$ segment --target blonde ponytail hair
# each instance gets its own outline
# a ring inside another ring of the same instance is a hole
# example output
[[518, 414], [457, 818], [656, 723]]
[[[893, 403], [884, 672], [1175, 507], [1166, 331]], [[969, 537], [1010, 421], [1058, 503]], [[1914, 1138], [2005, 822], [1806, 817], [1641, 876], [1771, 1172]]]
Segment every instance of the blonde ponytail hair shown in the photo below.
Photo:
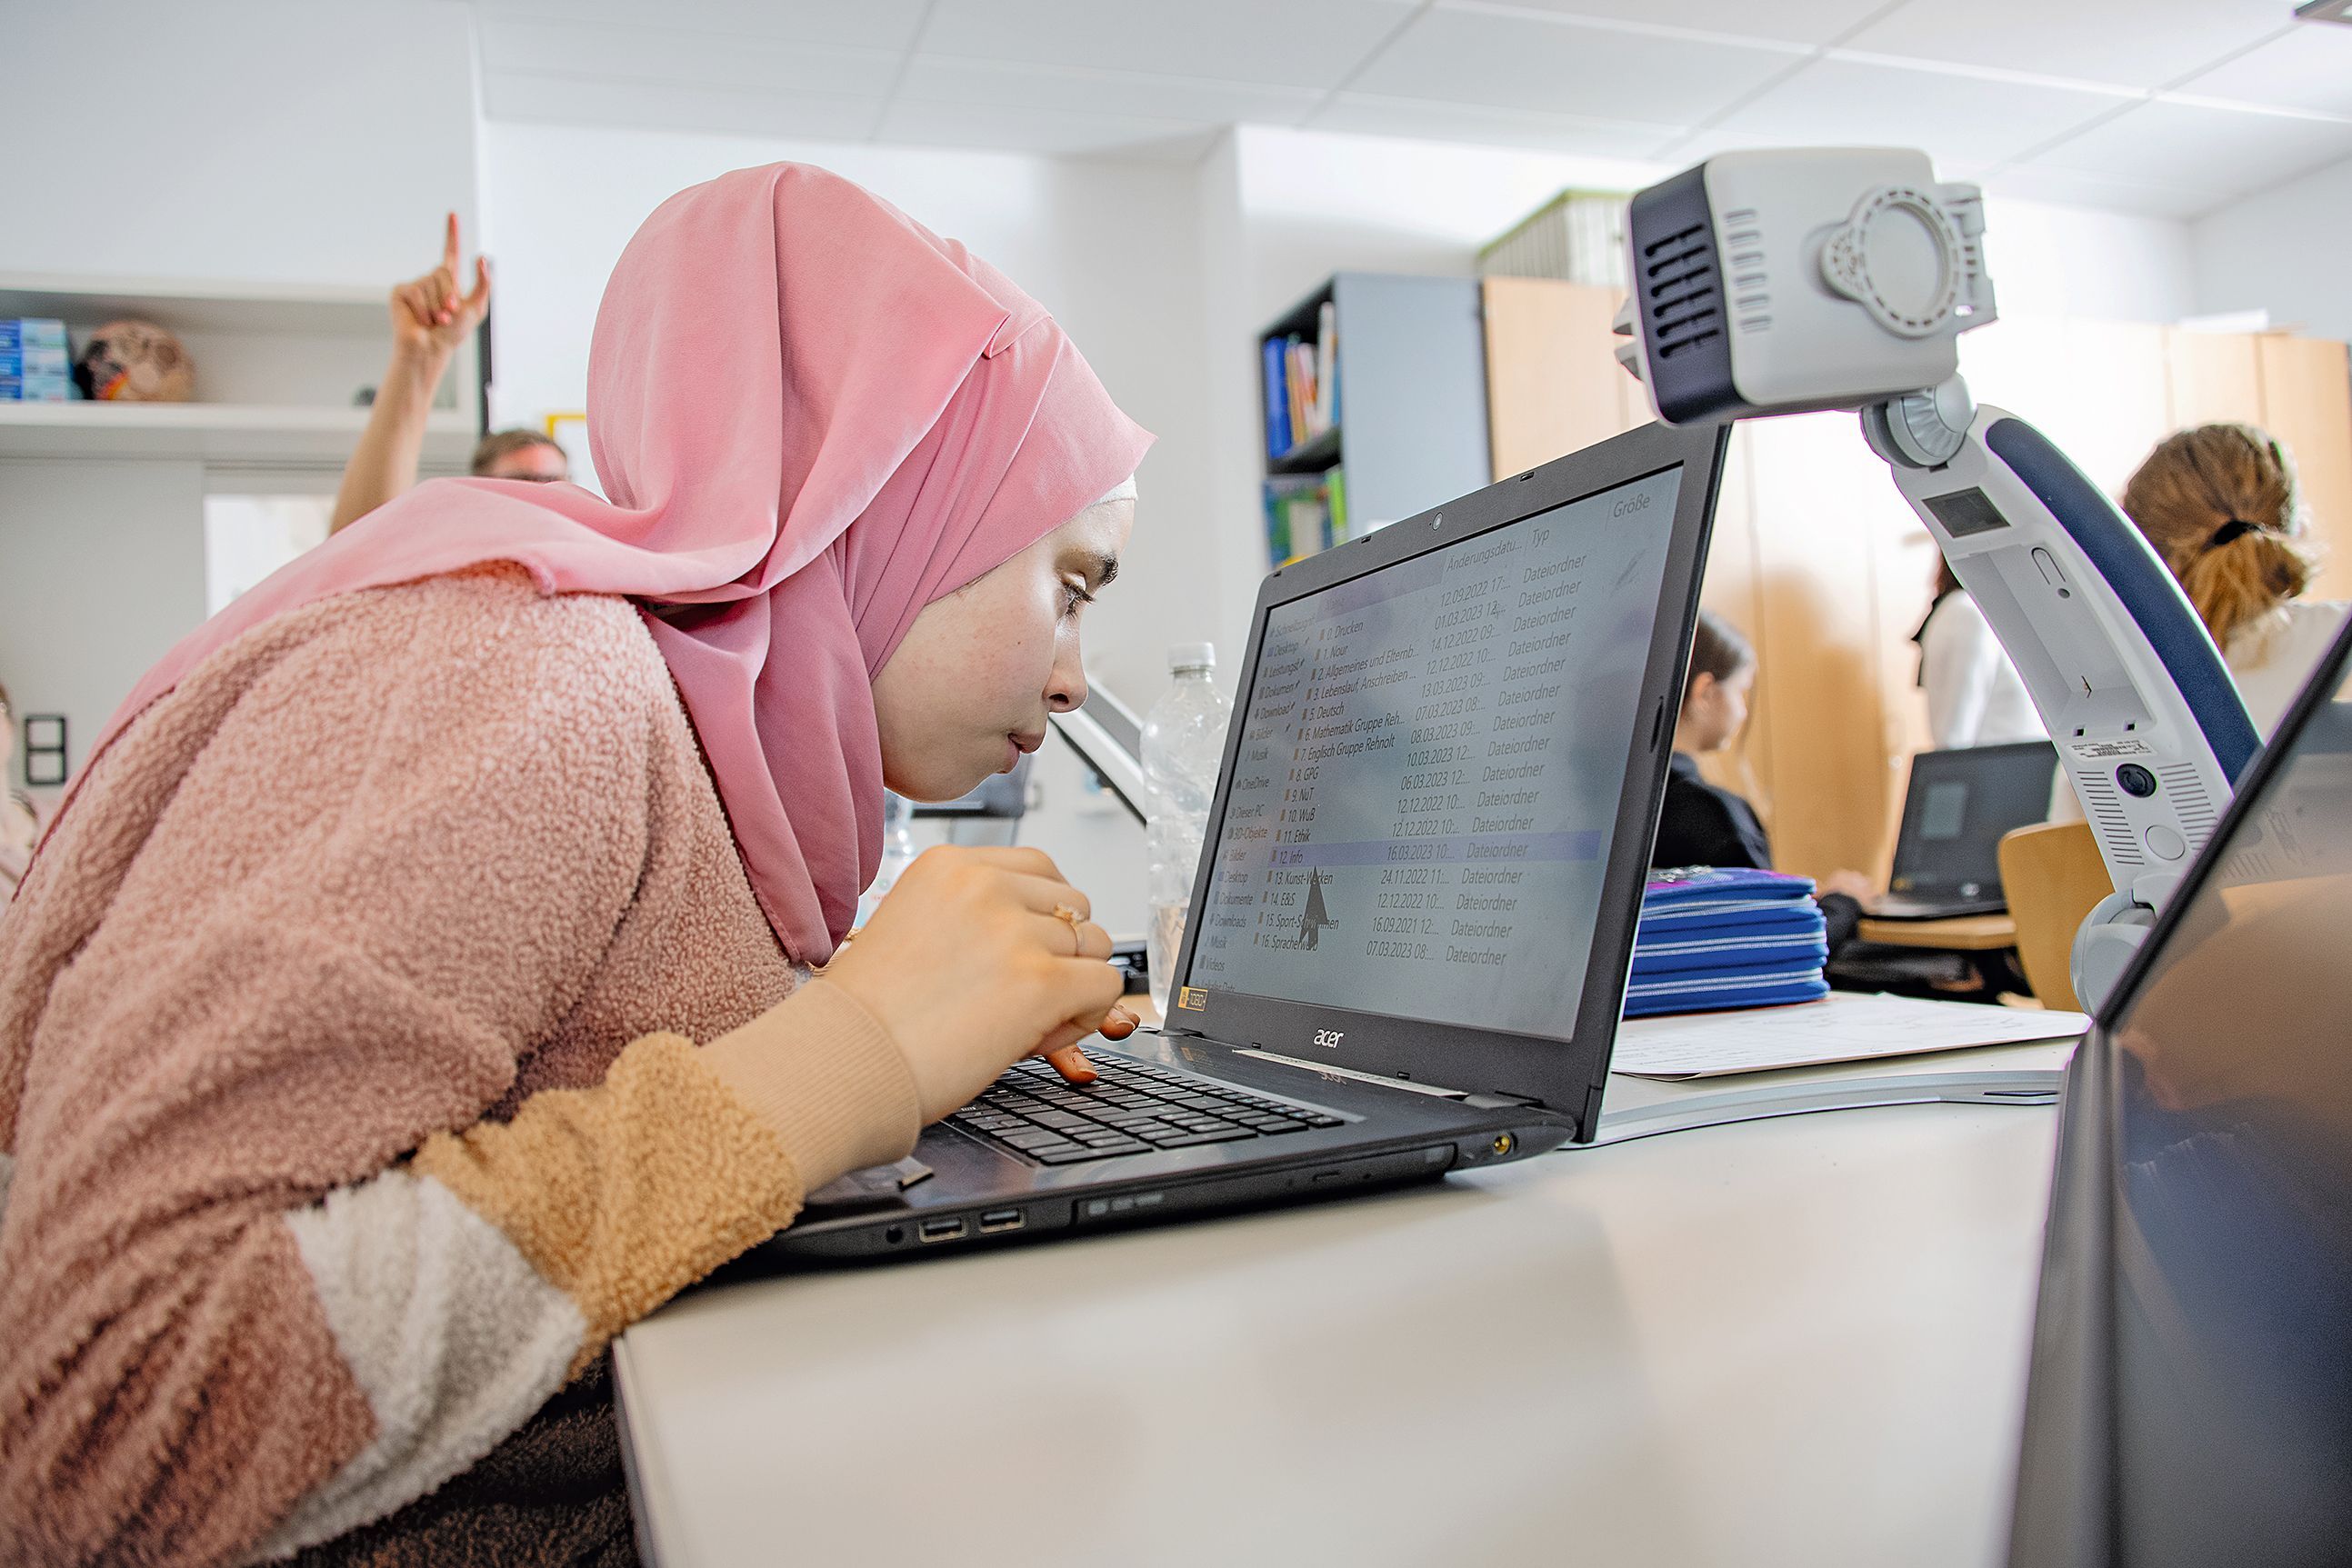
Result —
[[2127, 482], [2120, 504], [2174, 573], [2218, 646], [2226, 651], [2233, 636], [2306, 589], [2316, 570], [2316, 553], [2301, 536], [2303, 520], [2293, 463], [2283, 444], [2260, 429], [2242, 423], [2213, 423], [2179, 431], [2159, 443]]

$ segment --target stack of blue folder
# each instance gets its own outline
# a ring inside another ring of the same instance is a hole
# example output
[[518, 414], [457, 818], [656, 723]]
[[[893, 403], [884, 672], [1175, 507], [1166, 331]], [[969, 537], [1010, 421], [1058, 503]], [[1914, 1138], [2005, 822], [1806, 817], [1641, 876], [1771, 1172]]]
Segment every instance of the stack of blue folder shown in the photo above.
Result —
[[1825, 922], [1810, 878], [1751, 869], [1694, 868], [1654, 872], [1645, 888], [1623, 1009], [1625, 1017], [1783, 1004], [1818, 999], [1829, 992], [1822, 970], [1828, 956]]

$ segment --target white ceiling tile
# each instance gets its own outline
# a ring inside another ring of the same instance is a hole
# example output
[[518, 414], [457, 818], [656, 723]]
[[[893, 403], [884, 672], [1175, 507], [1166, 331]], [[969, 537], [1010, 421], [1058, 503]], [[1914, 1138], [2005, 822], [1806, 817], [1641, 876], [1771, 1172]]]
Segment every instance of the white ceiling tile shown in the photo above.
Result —
[[1514, 16], [1433, 9], [1421, 16], [1349, 85], [1350, 89], [1381, 95], [1671, 126], [1693, 124], [1783, 70], [1800, 57], [1781, 49], [1695, 42]]
[[2270, 106], [2352, 115], [2352, 26], [2305, 23], [2283, 37], [2179, 85], [2183, 93]]
[[2142, 89], [2158, 87], [2289, 26], [2292, 0], [1970, 0], [1964, 8], [1942, 0], [1910, 0], [1909, 4], [1843, 41], [1851, 48]]
[[1326, 96], [1320, 89], [952, 58], [921, 54], [909, 61], [898, 97], [908, 100], [1020, 108], [1045, 106], [1088, 114], [1220, 123], [1243, 122], [1295, 125]]
[[763, 93], [688, 88], [667, 83], [614, 82], [508, 71], [484, 73], [486, 117], [498, 120], [546, 122], [792, 138], [862, 141], [869, 134], [881, 109], [881, 99], [803, 92]]
[[[2072, 172], [2029, 165], [2006, 169], [1986, 178], [1984, 184], [1990, 199], [2008, 198], [2063, 205], [2113, 209], [2149, 216], [2184, 218], [2206, 211], [2224, 198], [2183, 185], [2162, 186], [2102, 179]], [[2001, 260], [1997, 211], [1988, 213], [1987, 253], [1998, 278]]]
[[[1769, 5], [1751, 0], [1676, 0], [1669, 6], [1654, 0], [1504, 0], [1512, 7], [1552, 13], [1570, 18], [1670, 26], [1682, 28], [1812, 46], [1832, 42], [1885, 5], [1885, 0], [1776, 0]], [[1476, 9], [1486, 0], [1436, 0], [1441, 6]]]
[[836, 46], [904, 49], [912, 40], [927, 0], [475, 0], [482, 16], [534, 16], [563, 22], [596, 22]]
[[2119, 116], [2034, 156], [2027, 167], [2060, 170], [2146, 185], [2234, 194], [2266, 187], [2319, 165], [2352, 155], [2352, 123], [2325, 121], [2155, 100], [2135, 106]]
[[995, 106], [933, 103], [900, 99], [891, 103], [877, 140], [903, 144], [1015, 151], [1060, 155], [1097, 154], [1190, 161], [1207, 149], [1220, 128], [1202, 122], [1158, 118], [1084, 114], [1047, 106]]
[[1646, 160], [1677, 133], [1665, 128], [1537, 112], [1349, 92], [1339, 94], [1307, 122], [1316, 130], [1509, 147], [1527, 147], [1605, 157]]
[[512, 70], [544, 76], [570, 76], [782, 92], [810, 90], [834, 94], [887, 96], [904, 56], [889, 51], [761, 38], [726, 38], [678, 30], [489, 16], [481, 20], [483, 67], [488, 73]]
[[1327, 89], [1338, 84], [1412, 11], [1411, 0], [938, 0], [919, 46], [922, 54]]
[[1937, 161], [1985, 164], [2015, 155], [2102, 113], [2112, 112], [2120, 100], [2114, 96], [1890, 66], [1821, 58], [1723, 119], [1720, 129], [1790, 143], [1921, 146]]

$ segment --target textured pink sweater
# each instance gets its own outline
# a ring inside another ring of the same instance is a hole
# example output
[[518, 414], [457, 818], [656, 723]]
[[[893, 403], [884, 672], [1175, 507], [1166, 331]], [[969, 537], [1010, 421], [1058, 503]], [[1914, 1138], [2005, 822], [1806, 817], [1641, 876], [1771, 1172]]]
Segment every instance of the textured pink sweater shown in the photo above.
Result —
[[905, 1060], [870, 1015], [824, 981], [801, 984], [755, 904], [668, 672], [634, 608], [613, 597], [540, 595], [518, 570], [498, 568], [330, 600], [259, 626], [210, 657], [101, 755], [0, 925], [0, 1563], [305, 1561], [626, 1561], [630, 1550], [600, 1371], [608, 1338], [689, 1282], [790, 1221], [806, 1190], [912, 1147], [919, 1105]]

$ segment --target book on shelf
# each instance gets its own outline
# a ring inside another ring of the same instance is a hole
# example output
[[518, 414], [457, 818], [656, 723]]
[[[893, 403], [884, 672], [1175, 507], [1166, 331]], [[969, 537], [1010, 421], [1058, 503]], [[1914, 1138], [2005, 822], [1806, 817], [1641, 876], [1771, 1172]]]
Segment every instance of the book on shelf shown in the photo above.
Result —
[[1339, 417], [1336, 360], [1338, 350], [1335, 304], [1326, 299], [1318, 308], [1316, 336], [1311, 341], [1297, 332], [1265, 340], [1262, 345], [1268, 459], [1281, 461], [1336, 427]]
[[1344, 472], [1336, 466], [1320, 474], [1269, 476], [1264, 488], [1268, 559], [1276, 566], [1285, 565], [1349, 540]]
[[1291, 444], [1286, 343], [1280, 339], [1266, 339], [1261, 346], [1264, 370], [1267, 456], [1277, 460], [1289, 451]]

